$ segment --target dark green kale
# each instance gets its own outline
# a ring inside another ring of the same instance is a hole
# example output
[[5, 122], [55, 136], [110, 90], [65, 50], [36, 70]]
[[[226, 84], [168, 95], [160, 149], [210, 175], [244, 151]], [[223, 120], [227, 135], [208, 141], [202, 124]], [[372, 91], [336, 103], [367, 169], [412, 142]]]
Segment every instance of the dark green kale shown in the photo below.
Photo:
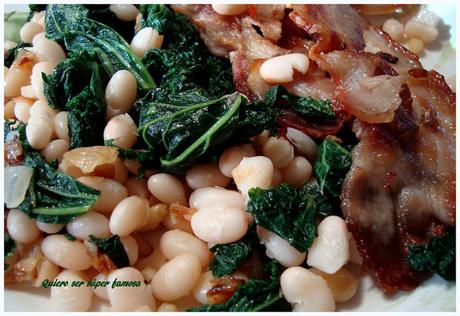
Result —
[[432, 237], [428, 243], [421, 245], [414, 244], [409, 246], [409, 252], [406, 259], [413, 270], [420, 272], [438, 273], [443, 278], [448, 281], [455, 281], [455, 241], [455, 228], [452, 228], [442, 235], [438, 236]]
[[156, 85], [152, 77], [139, 58], [132, 52], [128, 43], [123, 37], [111, 28], [104, 24], [90, 18], [90, 12], [84, 5], [56, 5], [48, 5], [46, 16], [46, 36], [49, 38], [62, 44], [71, 55], [86, 51], [97, 57], [107, 73], [111, 76], [118, 70], [126, 70], [131, 72], [137, 80], [138, 85], [138, 89], [146, 91], [155, 87]]
[[143, 58], [143, 62], [155, 78], [162, 88], [166, 89], [173, 93], [192, 89], [198, 86], [204, 88], [210, 97], [220, 97], [225, 94], [231, 93], [234, 89], [231, 67], [229, 61], [211, 54], [201, 39], [198, 32], [184, 15], [175, 13], [162, 4], [141, 5], [141, 26], [146, 27], [152, 27], [165, 37], [161, 49], [150, 49]]
[[9, 49], [7, 54], [5, 56], [4, 61], [4, 65], [9, 68], [13, 64], [14, 60], [18, 57], [19, 52], [26, 47], [30, 47], [31, 45], [27, 43], [21, 42], [20, 42], [14, 47]]
[[23, 202], [17, 208], [26, 213], [29, 217], [34, 218], [38, 221], [49, 223], [67, 223], [78, 216], [86, 213], [95, 203], [99, 195], [99, 191], [90, 188], [71, 177], [56, 170], [57, 163], [48, 164], [38, 152], [31, 152], [26, 154], [23, 164], [34, 169], [34, 173], [25, 198]]
[[332, 202], [329, 198], [321, 194], [319, 187], [317, 185], [310, 183], [306, 183], [298, 190], [298, 195], [301, 196], [307, 197], [313, 201], [314, 206], [316, 214], [325, 217], [333, 215], [334, 209]]
[[331, 104], [330, 100], [318, 100], [308, 96], [304, 97], [297, 96], [288, 92], [284, 87], [280, 86], [273, 86], [268, 90], [266, 99], [275, 100], [285, 100], [290, 107], [293, 111], [299, 114], [308, 116], [313, 117], [317, 117], [327, 119], [335, 119], [335, 112], [331, 108]]
[[330, 138], [326, 138], [321, 144], [318, 149], [318, 153], [314, 168], [320, 188], [321, 193], [329, 197], [338, 198], [341, 192], [343, 182], [346, 174], [351, 166], [352, 160], [352, 156], [350, 152]]
[[[207, 94], [203, 89], [199, 88], [176, 93], [171, 93], [167, 90], [159, 88], [153, 90], [144, 99], [137, 102], [136, 107], [140, 112], [139, 133], [149, 148], [156, 153], [160, 160], [160, 167], [171, 171], [180, 169], [190, 165], [206, 154], [210, 153], [211, 149], [228, 141], [240, 129], [238, 124], [241, 115], [244, 115], [244, 108], [247, 103], [246, 98], [239, 93], [235, 93], [214, 99], [209, 98]], [[262, 131], [255, 126], [252, 131]]]
[[248, 230], [245, 236], [239, 240], [231, 243], [223, 244], [219, 244], [211, 248], [210, 250], [214, 255], [209, 268], [212, 272], [214, 277], [218, 278], [227, 275], [234, 273], [240, 265], [248, 259], [253, 251], [254, 245], [258, 243], [258, 241], [255, 229], [255, 225], [251, 225]]
[[305, 194], [309, 190], [304, 188], [297, 190], [287, 184], [281, 184], [280, 186], [271, 188], [264, 190], [257, 188], [250, 189], [249, 194], [249, 201], [247, 207], [247, 211], [253, 215], [255, 223], [275, 233], [287, 241], [294, 247], [301, 252], [305, 252], [312, 245], [316, 230], [316, 224], [315, 220], [317, 212], [317, 204], [312, 195]]
[[14, 255], [14, 252], [16, 248], [16, 245], [14, 241], [6, 231], [4, 234], [4, 270], [7, 270], [9, 267], [9, 265], [5, 262]]
[[103, 129], [105, 125], [105, 115], [106, 109], [104, 95], [104, 87], [108, 80], [107, 76], [104, 72], [103, 67], [95, 61], [95, 57], [86, 51], [82, 51], [73, 55], [69, 58], [59, 63], [53, 73], [47, 76], [43, 74], [45, 96], [50, 106], [57, 109], [68, 111], [68, 123], [71, 148], [84, 147], [103, 144]]
[[90, 234], [89, 238], [90, 242], [96, 245], [101, 252], [108, 255], [112, 261], [118, 268], [122, 268], [128, 266], [129, 266], [129, 259], [124, 247], [119, 236], [117, 235], [113, 235], [105, 239], [98, 238]]
[[275, 260], [271, 260], [264, 265], [264, 272], [266, 276], [265, 280], [250, 279], [244, 284], [239, 286], [237, 290], [226, 303], [205, 305], [187, 310], [189, 311], [198, 312], [245, 312], [268, 311], [287, 311], [291, 310], [291, 306], [284, 298], [281, 293], [279, 283], [280, 273], [278, 265]]

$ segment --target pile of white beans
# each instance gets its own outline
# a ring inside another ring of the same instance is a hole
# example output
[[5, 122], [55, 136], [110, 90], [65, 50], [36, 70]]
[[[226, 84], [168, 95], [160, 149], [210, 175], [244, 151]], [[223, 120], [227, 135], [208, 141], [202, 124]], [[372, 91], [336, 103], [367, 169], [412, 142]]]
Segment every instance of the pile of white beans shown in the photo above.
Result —
[[422, 53], [425, 47], [425, 45], [433, 42], [438, 38], [439, 32], [437, 28], [440, 21], [440, 18], [430, 11], [422, 9], [403, 25], [399, 20], [392, 18], [385, 21], [382, 28], [385, 32], [389, 34], [392, 39], [403, 44], [412, 52], [416, 54]]
[[[140, 281], [141, 287], [51, 287], [51, 299], [57, 311], [86, 311], [92, 308], [94, 297], [106, 301], [112, 311], [175, 311], [198, 305], [214, 303], [206, 294], [215, 280], [208, 268], [213, 255], [209, 250], [212, 246], [237, 241], [245, 235], [253, 217], [245, 211], [250, 189], [256, 187], [264, 189], [285, 182], [298, 189], [307, 181], [316, 181], [312, 176], [312, 167], [317, 151], [317, 145], [310, 137], [295, 129], [287, 128], [286, 137], [274, 137], [265, 131], [253, 139], [253, 144], [236, 145], [225, 150], [216, 163], [203, 163], [190, 168], [182, 178], [148, 169], [145, 180], [138, 177], [139, 163], [128, 159], [117, 165], [118, 170], [112, 178], [83, 174], [77, 180], [101, 192], [100, 197], [90, 211], [66, 224], [47, 224], [30, 219], [21, 211], [13, 209], [8, 212], [6, 220], [8, 232], [17, 245], [16, 265], [30, 259], [23, 249], [35, 247], [36, 271], [31, 285], [39, 287], [45, 279], [64, 281]], [[349, 268], [349, 264], [360, 264], [360, 260], [343, 218], [330, 216], [319, 223], [317, 237], [308, 253], [301, 253], [275, 234], [258, 226], [257, 232], [261, 244], [265, 245], [267, 256], [277, 259], [286, 269], [281, 276], [281, 291], [296, 311], [333, 311], [336, 303], [348, 300], [357, 292], [358, 279]], [[56, 159], [60, 162], [69, 148], [69, 132], [67, 126], [67, 113], [52, 110], [44, 99], [42, 73], [50, 74], [66, 54], [58, 44], [44, 37], [43, 12], [39, 12], [21, 30], [21, 39], [33, 44], [32, 48], [19, 57], [23, 62], [15, 62], [10, 69], [5, 69], [5, 118], [19, 120], [27, 124], [26, 131], [27, 139], [33, 148], [41, 151], [48, 161]], [[114, 74], [107, 85], [105, 92], [108, 121], [104, 131], [104, 140], [112, 140], [115, 145], [127, 149], [135, 144], [138, 136], [136, 124], [128, 114], [135, 102], [137, 87], [135, 78], [130, 72], [123, 70]], [[94, 246], [88, 239], [90, 235], [105, 239], [114, 234], [118, 234], [128, 256], [130, 267], [116, 269], [105, 275], [98, 270]], [[269, 81], [278, 82], [291, 79], [293, 70], [307, 72], [309, 60], [294, 54], [287, 57], [292, 66], [277, 77], [269, 63], [261, 71]], [[140, 56], [149, 48], [161, 46], [162, 36], [149, 27], [138, 31], [131, 44], [133, 51]], [[139, 17], [136, 7], [129, 5], [112, 5], [111, 9], [120, 20], [131, 21]], [[246, 5], [213, 5], [214, 9], [221, 14], [240, 14], [246, 10]], [[77, 240], [69, 240], [60, 232], [64, 227]], [[249, 278], [243, 272], [236, 272], [234, 276], [240, 279]], [[270, 60], [275, 66], [286, 61]], [[306, 262], [311, 269], [300, 267]], [[228, 186], [233, 181], [237, 188]], [[178, 216], [178, 211], [184, 211], [183, 216]]]

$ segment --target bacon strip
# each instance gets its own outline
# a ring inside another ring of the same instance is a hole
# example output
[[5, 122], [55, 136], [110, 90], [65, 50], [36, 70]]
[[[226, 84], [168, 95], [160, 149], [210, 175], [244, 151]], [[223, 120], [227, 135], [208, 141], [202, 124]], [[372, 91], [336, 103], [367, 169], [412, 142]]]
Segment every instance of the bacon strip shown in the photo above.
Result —
[[[374, 27], [364, 25], [358, 15], [354, 15], [342, 5], [314, 6], [296, 6], [290, 17], [300, 26], [316, 37], [318, 42], [310, 51], [309, 57], [317, 62], [319, 67], [329, 72], [337, 85], [338, 100], [344, 103], [345, 109], [357, 117], [353, 128], [360, 142], [354, 149], [352, 167], [345, 180], [342, 192], [342, 210], [364, 260], [364, 265], [375, 277], [379, 286], [388, 293], [400, 290], [410, 290], [417, 286], [422, 276], [412, 271], [405, 260], [409, 244], [427, 242], [433, 235], [441, 233], [449, 226], [455, 225], [455, 94], [449, 89], [442, 76], [435, 72], [423, 70], [417, 57], [390, 39], [386, 34]], [[364, 52], [363, 42], [375, 52], [387, 53], [395, 59], [384, 55]], [[342, 12], [347, 12], [348, 19], [339, 18]]]

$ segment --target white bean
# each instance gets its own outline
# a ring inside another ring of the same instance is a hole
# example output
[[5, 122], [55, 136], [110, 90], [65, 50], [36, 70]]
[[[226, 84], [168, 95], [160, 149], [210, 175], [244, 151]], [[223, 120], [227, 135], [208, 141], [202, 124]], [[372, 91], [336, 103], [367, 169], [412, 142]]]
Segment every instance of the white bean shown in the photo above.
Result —
[[30, 20], [30, 21], [35, 23], [39, 23], [40, 20], [45, 17], [46, 11], [44, 10], [45, 11], [35, 12]]
[[[146, 305], [153, 308], [155, 304], [155, 301], [148, 286], [144, 284], [144, 279], [142, 273], [136, 269], [131, 267], [128, 267], [112, 271], [107, 278], [111, 285], [107, 289], [109, 300], [114, 311], [133, 311], [141, 305]], [[112, 287], [114, 280], [121, 282], [125, 281], [140, 284], [140, 286], [133, 286], [129, 287], [123, 286]]]
[[72, 220], [66, 226], [67, 232], [79, 239], [84, 240], [89, 238], [89, 235], [93, 235], [98, 238], [105, 238], [110, 236], [109, 224], [109, 220], [103, 215], [97, 212], [91, 211]]
[[335, 303], [332, 291], [328, 286], [326, 281], [303, 267], [292, 267], [285, 270], [281, 275], [280, 280], [281, 290], [287, 301], [293, 305], [293, 312], [310, 312], [331, 311], [335, 311]]
[[311, 137], [296, 129], [288, 127], [287, 130], [286, 135], [289, 140], [300, 153], [304, 155], [308, 158], [310, 162], [316, 161], [317, 151], [317, 145]]
[[308, 252], [307, 264], [320, 270], [330, 274], [334, 273], [339, 270], [342, 266], [348, 262], [349, 258], [349, 251], [348, 232], [346, 224], [344, 220], [337, 216], [327, 216], [318, 226], [318, 236], [314, 241]]
[[307, 56], [303, 54], [297, 53], [288, 54], [271, 58], [267, 60], [261, 65], [260, 70], [260, 74], [265, 81], [272, 83], [285, 83], [290, 82], [294, 80], [294, 70], [298, 71], [299, 73], [304, 74], [308, 71], [309, 65], [309, 60]]
[[138, 135], [137, 127], [132, 118], [127, 114], [120, 114], [110, 119], [105, 128], [103, 134], [104, 141], [113, 140], [113, 145], [114, 145], [123, 149], [127, 149], [131, 147], [136, 143]]
[[30, 116], [30, 112], [33, 101], [30, 99], [22, 97], [19, 97], [14, 99], [14, 104], [15, 102], [14, 109], [14, 113], [16, 118], [24, 123], [28, 123]]
[[39, 24], [32, 22], [28, 22], [24, 24], [20, 30], [20, 37], [23, 42], [31, 44], [32, 42], [33, 37], [39, 33], [43, 32], [43, 27]]
[[418, 54], [422, 52], [424, 48], [424, 44], [423, 41], [417, 38], [412, 38], [407, 42], [407, 46], [408, 50], [415, 54]]
[[8, 212], [7, 219], [7, 223], [6, 225], [9, 233], [12, 239], [24, 243], [29, 243], [35, 240], [40, 236], [41, 232], [38, 228], [35, 221], [27, 216], [24, 212], [16, 209], [12, 209]]
[[232, 172], [234, 168], [236, 168], [241, 161], [245, 157], [252, 157], [256, 155], [256, 153], [252, 145], [248, 144], [243, 144], [245, 145], [233, 146], [226, 149], [222, 154], [219, 159], [219, 168], [223, 175], [228, 177], [232, 177]]
[[37, 221], [36, 224], [39, 229], [44, 232], [48, 234], [54, 234], [58, 232], [63, 228], [64, 228], [65, 224], [53, 224]]
[[5, 57], [9, 56], [7, 54], [7, 53], [9, 50], [17, 46], [19, 44], [15, 42], [10, 40], [6, 40], [4, 43], [4, 47]]
[[[91, 305], [93, 292], [90, 287], [85, 286], [86, 280], [82, 276], [82, 275], [74, 271], [64, 270], [56, 277], [60, 281], [67, 281], [69, 285], [62, 287], [51, 287], [51, 299], [54, 306], [55, 310], [60, 312], [67, 311], [77, 312], [78, 311], [88, 311]], [[72, 282], [82, 282], [83, 286], [72, 286]]]
[[160, 241], [160, 249], [166, 258], [170, 260], [184, 253], [190, 253], [195, 255], [200, 261], [202, 267], [208, 267], [211, 257], [211, 255], [206, 243], [205, 243], [194, 236], [186, 232], [177, 229], [175, 230], [171, 230], [163, 234]]
[[137, 18], [136, 17], [139, 12], [137, 8], [134, 5], [130, 4], [113, 4], [111, 5], [110, 6], [110, 10], [116, 15], [119, 20], [130, 22], [128, 21], [133, 21]]
[[272, 162], [274, 167], [278, 168], [282, 168], [286, 166], [291, 162], [294, 157], [294, 149], [290, 142], [282, 138], [270, 137], [264, 145], [262, 149], [264, 156], [268, 157]]
[[280, 169], [276, 168], [273, 168], [273, 174], [272, 179], [271, 186], [276, 186], [280, 185], [283, 181], [283, 177]]
[[124, 236], [120, 238], [121, 241], [126, 252], [128, 256], [129, 262], [130, 265], [134, 265], [138, 259], [139, 255], [139, 248], [135, 238], [130, 235], [126, 236]]
[[47, 116], [53, 119], [57, 115], [57, 111], [51, 108], [46, 101], [40, 100], [38, 100], [33, 103], [30, 109], [30, 116], [39, 116], [37, 115]]
[[69, 142], [61, 139], [56, 139], [47, 144], [45, 148], [41, 151], [41, 153], [45, 158], [48, 162], [50, 162], [56, 159], [57, 159], [60, 163], [62, 159], [65, 152], [66, 153], [69, 149]]
[[33, 91], [36, 97], [41, 100], [45, 100], [44, 89], [44, 84], [42, 76], [42, 74], [50, 75], [53, 71], [53, 65], [49, 62], [40, 62], [36, 64], [35, 64], [32, 71], [31, 79], [31, 83]]
[[214, 207], [201, 208], [198, 212], [194, 213], [191, 219], [191, 224], [194, 234], [199, 238], [207, 242], [223, 244], [236, 241], [243, 237], [246, 233], [248, 228], [248, 219], [244, 211], [239, 208], [224, 206], [212, 206]]
[[391, 19], [386, 20], [383, 25], [382, 28], [392, 39], [396, 41], [400, 41], [403, 39], [404, 35], [404, 25], [397, 20], [393, 18], [389, 18]]
[[296, 188], [300, 188], [305, 182], [309, 180], [312, 174], [312, 166], [307, 159], [301, 156], [297, 156], [285, 167], [281, 169], [282, 176], [283, 178], [283, 182], [285, 182]]
[[260, 243], [266, 246], [266, 255], [270, 258], [276, 259], [279, 263], [285, 267], [291, 267], [300, 265], [304, 261], [306, 257], [306, 252], [300, 252], [295, 248], [289, 244], [289, 242], [284, 239], [280, 237], [276, 234], [265, 229], [261, 227], [257, 227], [257, 234], [259, 238]]
[[121, 111], [121, 113], [125, 113], [129, 112], [132, 108], [137, 96], [137, 83], [136, 79], [132, 73], [126, 70], [119, 70], [112, 76], [106, 88], [105, 93], [105, 97], [107, 105], [112, 108]]
[[147, 214], [149, 206], [148, 201], [137, 196], [131, 196], [122, 200], [114, 209], [111, 215], [110, 220], [110, 230], [112, 234], [116, 234], [120, 236], [124, 236], [128, 235], [134, 231], [138, 228], [143, 224]]
[[100, 195], [96, 203], [92, 208], [97, 211], [105, 213], [109, 213], [124, 199], [128, 196], [128, 192], [125, 186], [114, 180], [101, 177], [84, 176], [77, 179], [80, 182], [92, 188], [100, 191]]
[[26, 134], [27, 140], [32, 148], [39, 150], [44, 149], [48, 144], [51, 140], [54, 132], [53, 127], [52, 120], [47, 117], [43, 116], [37, 116], [32, 120], [30, 118], [26, 127]]
[[[108, 300], [108, 292], [107, 287], [110, 287], [110, 284], [106, 284], [108, 285], [106, 286], [93, 287], [93, 291], [95, 295], [104, 300]], [[107, 276], [103, 274], [105, 273], [99, 273], [95, 278], [94, 276], [93, 281], [100, 282], [107, 282]]]
[[159, 247], [155, 248], [152, 254], [144, 258], [143, 258], [136, 262], [135, 267], [142, 270], [148, 267], [149, 267], [153, 268], [157, 270], [168, 261], [164, 255], [162, 253]]
[[148, 189], [156, 198], [162, 202], [169, 204], [175, 203], [179, 203], [183, 205], [186, 205], [185, 191], [184, 187], [180, 181], [175, 177], [169, 174], [163, 173], [159, 173], [151, 176], [148, 181]]
[[231, 178], [224, 176], [221, 172], [217, 164], [213, 163], [205, 163], [203, 164], [197, 165], [188, 170], [186, 174], [186, 180], [189, 187], [195, 190], [200, 188], [216, 186], [222, 187], [226, 187], [230, 182]]
[[409, 38], [415, 38], [419, 39], [425, 43], [430, 43], [434, 41], [438, 36], [439, 32], [435, 26], [426, 25], [416, 21], [410, 20], [412, 21], [407, 22], [405, 26], [404, 27], [404, 31]]
[[66, 58], [65, 52], [60, 45], [56, 42], [47, 38], [43, 35], [42, 37], [39, 32], [33, 39], [33, 50], [35, 53], [36, 57], [39, 62], [46, 61], [50, 62], [53, 66], [53, 67]]
[[257, 156], [255, 157], [247, 157], [243, 158], [238, 166], [233, 170], [232, 174], [239, 191], [240, 191], [245, 199], [249, 198], [248, 197], [248, 191], [252, 188], [258, 187], [262, 189], [267, 189], [270, 185], [272, 181], [273, 173], [273, 165], [272, 161], [268, 158], [263, 156]]
[[154, 296], [159, 299], [165, 301], [173, 301], [186, 296], [190, 293], [198, 281], [201, 274], [201, 267], [199, 259], [194, 255], [189, 253], [185, 253], [174, 258], [162, 266], [155, 275], [151, 283]]
[[68, 123], [68, 112], [66, 111], [62, 111], [58, 113], [57, 113], [55, 117], [54, 118], [54, 128], [58, 138], [68, 141], [70, 140], [69, 134]]
[[238, 208], [242, 210], [245, 208], [244, 201], [242, 195], [238, 192], [217, 187], [206, 187], [194, 191], [190, 196], [189, 201], [190, 207], [198, 209], [198, 210], [207, 207], [218, 206], [223, 205]]
[[214, 11], [221, 15], [231, 15], [229, 16], [235, 15], [239, 15], [247, 11], [247, 5], [245, 4], [220, 4], [216, 3], [211, 5]]
[[160, 48], [162, 44], [163, 40], [163, 36], [159, 35], [158, 31], [150, 27], [145, 27], [137, 32], [137, 33], [133, 38], [130, 45], [132, 50], [138, 57], [142, 58], [147, 51], [153, 48]]
[[74, 241], [68, 240], [64, 235], [58, 234], [46, 236], [41, 245], [42, 253], [51, 261], [63, 268], [80, 271], [88, 269], [91, 265], [91, 258], [87, 252], [87, 249], [82, 242], [76, 240]]

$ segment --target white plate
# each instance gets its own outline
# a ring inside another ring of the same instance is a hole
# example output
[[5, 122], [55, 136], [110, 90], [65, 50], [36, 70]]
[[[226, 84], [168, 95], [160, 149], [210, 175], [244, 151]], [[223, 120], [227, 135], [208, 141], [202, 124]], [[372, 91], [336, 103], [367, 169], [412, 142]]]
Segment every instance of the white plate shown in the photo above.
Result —
[[[455, 299], [456, 288], [455, 283], [448, 283], [436, 275], [432, 277], [412, 292], [400, 292], [393, 296], [384, 295], [375, 285], [370, 277], [366, 276], [360, 280], [358, 293], [352, 300], [344, 304], [338, 304], [338, 310], [343, 311], [421, 311], [425, 312], [436, 311], [456, 311]], [[449, 84], [453, 87], [455, 83], [455, 53], [456, 25], [455, 21], [456, 13], [456, 5], [428, 5], [429, 9], [439, 15], [443, 21], [440, 28], [440, 40], [428, 46], [421, 60], [426, 69], [435, 69], [446, 77]], [[27, 288], [21, 285], [5, 288], [4, 303], [5, 311], [53, 311], [49, 299], [49, 290], [40, 288]], [[27, 11], [27, 7], [23, 5], [5, 5], [5, 12], [14, 11]], [[107, 305], [98, 299], [93, 306], [93, 310], [106, 310]]]

